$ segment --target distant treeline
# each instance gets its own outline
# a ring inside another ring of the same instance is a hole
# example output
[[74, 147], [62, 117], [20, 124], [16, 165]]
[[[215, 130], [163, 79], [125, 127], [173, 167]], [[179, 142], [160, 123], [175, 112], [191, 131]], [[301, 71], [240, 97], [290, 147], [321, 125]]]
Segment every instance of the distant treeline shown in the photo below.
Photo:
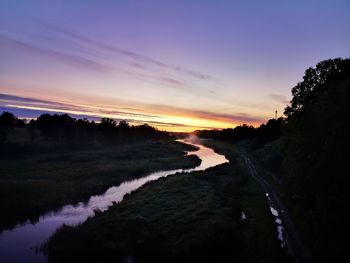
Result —
[[302, 81], [292, 88], [292, 100], [285, 110], [283, 119], [271, 120], [257, 128], [245, 124], [232, 129], [205, 131], [197, 131], [198, 136], [236, 142], [246, 139], [252, 139], [254, 146], [254, 141], [267, 142], [271, 139], [278, 139], [277, 143], [280, 147], [267, 149], [266, 155], [281, 156], [282, 177], [283, 181], [285, 198], [291, 213], [296, 220], [298, 228], [306, 239], [314, 255], [316, 262], [337, 262], [349, 260], [345, 231], [350, 220], [348, 209], [350, 202], [348, 190], [350, 163], [350, 59], [337, 58], [319, 62], [316, 67], [307, 69]]
[[99, 143], [119, 143], [143, 139], [163, 138], [168, 137], [168, 133], [157, 129], [147, 124], [136, 126], [130, 125], [125, 121], [120, 121], [118, 124], [115, 120], [108, 118], [102, 118], [99, 123], [85, 119], [77, 119], [73, 118], [67, 114], [57, 115], [59, 114], [41, 114], [36, 120], [34, 119], [28, 122], [18, 118], [11, 113], [7, 112], [3, 112], [0, 116], [0, 143], [6, 143], [13, 132], [17, 129], [25, 129], [28, 131], [31, 141], [43, 140], [75, 144], [96, 142]]
[[259, 145], [268, 141], [274, 140], [280, 137], [282, 133], [282, 125], [285, 119], [281, 118], [276, 119], [270, 119], [266, 124], [262, 124], [257, 128], [250, 125], [245, 124], [237, 126], [234, 128], [230, 128], [219, 130], [201, 130], [195, 131], [196, 135], [202, 138], [208, 138], [226, 141], [232, 142], [236, 142], [247, 139], [253, 140]]
[[[324, 104], [331, 94], [339, 91], [337, 86], [341, 83], [347, 81], [350, 74], [349, 69], [350, 59], [342, 59], [338, 58], [323, 61], [317, 64], [316, 68], [310, 68], [306, 70], [302, 81], [292, 88], [293, 97], [289, 105], [285, 107], [284, 117], [268, 120], [266, 124], [261, 124], [258, 128], [245, 124], [239, 125], [234, 128], [207, 130], [198, 130], [194, 133], [203, 138], [209, 138], [232, 142], [236, 142], [247, 139], [255, 139], [262, 142], [266, 142], [280, 138], [287, 130], [309, 110], [316, 105], [322, 97]], [[325, 112], [332, 112], [333, 109], [330, 104], [326, 106], [330, 106]], [[345, 118], [341, 119], [335, 116], [335, 121], [342, 122]], [[334, 105], [334, 107], [339, 107], [339, 105]]]

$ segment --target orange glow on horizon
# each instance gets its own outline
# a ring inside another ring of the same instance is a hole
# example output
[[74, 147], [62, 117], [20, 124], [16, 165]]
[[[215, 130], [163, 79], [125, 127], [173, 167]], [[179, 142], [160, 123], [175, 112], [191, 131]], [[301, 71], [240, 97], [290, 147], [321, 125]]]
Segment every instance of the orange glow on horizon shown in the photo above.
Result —
[[[40, 104], [31, 106], [25, 105], [7, 104], [8, 107], [21, 109], [36, 110], [44, 112], [58, 112], [77, 115], [84, 115], [88, 117], [96, 117], [101, 118], [106, 117], [120, 120], [129, 118], [128, 122], [132, 125], [139, 125], [146, 123], [157, 128], [157, 129], [172, 132], [191, 132], [195, 130], [206, 129], [217, 129], [232, 128], [242, 123], [229, 121], [224, 118], [214, 118], [212, 115], [205, 118], [201, 116], [197, 118], [195, 112], [188, 111], [188, 116], [186, 116], [186, 111], [178, 112], [167, 112], [159, 114], [159, 112], [153, 114], [151, 109], [147, 109], [144, 111], [132, 109], [127, 112], [118, 111], [118, 109], [87, 105], [72, 105], [70, 110], [68, 106], [66, 109], [52, 107], [48, 107], [48, 105], [41, 105]], [[251, 124], [254, 126], [260, 125], [258, 123]]]

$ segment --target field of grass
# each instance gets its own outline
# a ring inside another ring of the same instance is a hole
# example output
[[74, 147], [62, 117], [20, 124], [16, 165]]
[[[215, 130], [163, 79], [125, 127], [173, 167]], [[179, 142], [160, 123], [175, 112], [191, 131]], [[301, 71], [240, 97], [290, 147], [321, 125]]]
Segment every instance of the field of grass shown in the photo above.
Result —
[[[123, 262], [126, 256], [140, 262], [290, 262], [280, 247], [277, 238], [277, 231], [267, 205], [264, 193], [249, 175], [243, 163], [235, 153], [234, 148], [227, 144], [218, 144], [215, 148], [225, 152], [231, 163], [218, 166], [204, 171], [171, 176], [148, 184], [131, 194], [122, 202], [114, 206], [108, 211], [90, 219], [79, 227], [63, 227], [50, 239], [45, 248], [52, 262]], [[242, 210], [247, 215], [246, 221], [241, 219]]]
[[104, 192], [108, 187], [119, 184], [124, 181], [145, 175], [153, 171], [193, 167], [199, 164], [200, 160], [195, 156], [184, 156], [184, 152], [195, 148], [167, 139], [162, 140], [152, 140], [142, 141], [120, 145], [100, 146], [89, 145], [81, 148], [65, 150], [58, 150], [54, 147], [44, 146], [41, 152], [39, 147], [24, 143], [15, 145], [15, 147], [27, 149], [29, 146], [30, 152], [18, 151], [14, 154], [1, 154], [0, 159], [0, 205], [2, 212], [0, 219], [0, 231], [13, 226], [17, 223], [29, 219], [36, 222], [39, 215], [50, 210], [59, 208], [64, 205], [86, 200], [89, 196]]

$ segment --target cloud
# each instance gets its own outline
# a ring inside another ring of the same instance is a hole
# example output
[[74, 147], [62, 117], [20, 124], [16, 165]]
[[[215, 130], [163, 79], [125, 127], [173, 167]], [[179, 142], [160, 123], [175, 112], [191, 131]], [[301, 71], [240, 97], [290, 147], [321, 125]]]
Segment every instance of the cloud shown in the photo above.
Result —
[[94, 43], [101, 47], [119, 54], [121, 54], [139, 62], [139, 63], [143, 63], [156, 66], [162, 68], [175, 71], [178, 73], [194, 78], [198, 80], [209, 80], [214, 78], [211, 75], [205, 74], [191, 70], [186, 69], [179, 66], [172, 65], [164, 63], [154, 59], [134, 52], [127, 50], [110, 46], [108, 45], [92, 42]]
[[52, 103], [57, 104], [59, 103], [52, 102], [45, 100], [36, 99], [32, 98], [22, 97], [6, 94], [0, 94], [0, 101], [14, 101], [18, 102], [33, 103], [48, 103], [46, 104]]
[[[49, 61], [64, 63], [74, 67], [77, 67], [104, 73], [127, 75], [134, 79], [155, 84], [165, 85], [174, 88], [195, 87], [191, 81], [213, 81], [214, 79], [211, 75], [178, 66], [165, 63], [153, 58], [125, 49], [106, 44], [90, 38], [55, 24], [36, 20], [37, 25], [41, 25], [42, 29], [39, 33], [30, 35], [30, 41], [22, 38], [16, 38], [0, 34], [0, 47], [14, 48], [17, 51], [23, 51], [36, 57], [43, 56], [49, 59]], [[187, 92], [194, 92], [194, 89], [186, 89]]]
[[265, 121], [263, 118], [241, 113], [219, 113], [208, 111], [199, 110], [191, 109], [187, 109], [169, 106], [167, 105], [151, 105], [152, 109], [156, 112], [161, 112], [165, 113], [178, 115], [192, 118], [207, 119], [205, 120], [220, 121], [230, 123], [232, 123], [232, 126], [238, 123], [257, 124], [263, 123]]
[[289, 102], [286, 96], [279, 94], [274, 93], [270, 93], [269, 96], [270, 98], [279, 103], [281, 103], [285, 105], [289, 103]]
[[89, 38], [81, 34], [72, 31], [53, 23], [46, 22], [42, 21], [36, 21], [43, 27], [52, 34], [55, 33], [56, 37], [60, 38], [59, 37], [72, 40], [79, 43], [81, 47], [85, 46], [88, 44], [96, 48], [100, 48], [128, 58], [134, 60], [133, 65], [140, 68], [147, 68], [145, 64], [149, 66], [155, 66], [164, 70], [170, 70], [176, 73], [198, 80], [214, 80], [214, 77], [209, 74], [204, 73], [183, 67], [162, 62], [158, 60], [142, 54], [138, 53], [125, 49], [106, 44]]
[[[130, 108], [131, 111], [115, 109], [109, 109], [95, 106], [77, 105], [46, 100], [4, 94], [0, 94], [0, 109], [11, 111], [17, 114], [21, 117], [36, 117], [41, 114], [46, 112], [53, 113], [67, 113], [73, 116], [81, 118], [87, 118], [93, 120], [97, 120], [103, 117], [109, 117], [118, 120], [125, 120], [135, 124], [149, 123], [158, 127], [162, 127], [182, 129], [209, 129], [216, 128], [204, 124], [206, 120], [214, 121], [218, 121], [223, 123], [227, 123], [227, 127], [232, 127], [235, 125], [243, 123], [252, 124], [261, 124], [264, 120], [258, 117], [242, 114], [226, 114], [190, 109], [179, 108], [165, 105], [143, 104], [138, 105], [135, 103], [138, 108]], [[191, 119], [202, 120], [204, 125], [192, 125], [191, 123], [171, 122], [167, 121], [167, 116], [176, 116], [182, 118], [187, 118]]]
[[144, 69], [146, 68], [142, 65], [138, 63], [134, 62], [133, 62], [129, 64], [132, 65], [130, 66], [140, 69]]
[[106, 65], [96, 61], [81, 56], [65, 53], [61, 51], [58, 51], [44, 47], [42, 47], [26, 42], [3, 35], [0, 34], [0, 47], [7, 47], [14, 48], [18, 50], [27, 51], [34, 54], [42, 55], [54, 60], [58, 60], [62, 62], [70, 64], [73, 66], [78, 66], [89, 69], [102, 72], [111, 72], [112, 68]]
[[262, 121], [263, 120], [259, 117], [250, 116], [245, 114], [228, 114], [216, 113], [204, 111], [193, 111], [193, 116], [203, 118], [205, 118], [213, 120], [217, 120], [226, 121], [234, 123], [261, 123]]
[[84, 114], [88, 114], [85, 116], [95, 116], [114, 115], [118, 115], [123, 116], [127, 118], [132, 117], [147, 118], [149, 119], [158, 118], [158, 116], [149, 114], [135, 113], [124, 111], [112, 110], [100, 108], [81, 105], [75, 105], [67, 103], [63, 103], [46, 100], [42, 100], [33, 98], [23, 97], [6, 94], [0, 94], [0, 106], [3, 106], [22, 109], [46, 111], [65, 112], [73, 114], [75, 113]]
[[168, 84], [178, 86], [182, 86], [186, 85], [182, 82], [172, 78], [166, 77], [159, 77], [159, 79], [160, 81], [165, 83]]
[[[0, 47], [7, 47], [14, 48], [19, 51], [25, 51], [31, 54], [44, 56], [49, 58], [50, 60], [62, 62], [71, 65], [75, 67], [77, 66], [91, 70], [100, 72], [107, 73], [117, 72], [125, 74], [141, 80], [150, 82], [155, 84], [155, 82], [167, 85], [171, 85], [173, 87], [178, 87], [186, 85], [182, 81], [169, 77], [165, 77], [162, 75], [152, 75], [141, 72], [111, 66], [92, 59], [83, 57], [78, 55], [74, 55], [51, 49], [39, 46], [26, 42], [19, 40], [6, 36], [0, 34]], [[134, 62], [129, 64], [135, 68], [143, 70], [147, 68], [139, 63]]]

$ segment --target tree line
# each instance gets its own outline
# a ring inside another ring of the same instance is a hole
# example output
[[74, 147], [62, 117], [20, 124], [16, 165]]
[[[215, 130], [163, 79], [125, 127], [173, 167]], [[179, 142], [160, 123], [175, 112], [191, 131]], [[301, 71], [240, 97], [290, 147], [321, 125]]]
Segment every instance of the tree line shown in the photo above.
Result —
[[245, 124], [239, 125], [234, 128], [230, 128], [218, 130], [219, 129], [209, 130], [199, 130], [195, 131], [196, 135], [202, 138], [209, 138], [214, 139], [231, 142], [233, 143], [248, 139], [251, 140], [255, 140], [259, 144], [264, 143], [268, 141], [274, 140], [280, 137], [282, 133], [282, 125], [284, 121], [284, 118], [279, 118], [277, 119], [270, 119], [266, 124], [262, 124], [256, 128], [254, 126]]
[[115, 120], [108, 118], [102, 118], [100, 122], [90, 121], [87, 119], [76, 119], [66, 114], [42, 114], [37, 119], [33, 119], [28, 122], [20, 119], [10, 112], [3, 112], [0, 116], [0, 143], [6, 143], [11, 132], [16, 128], [22, 128], [27, 129], [30, 134], [31, 140], [34, 141], [39, 137], [44, 140], [65, 143], [70, 143], [75, 144], [91, 142], [106, 143], [119, 143], [143, 139], [165, 138], [168, 137], [168, 133], [157, 129], [147, 124], [140, 125], [136, 126], [132, 125], [125, 121], [120, 121], [118, 124]]

